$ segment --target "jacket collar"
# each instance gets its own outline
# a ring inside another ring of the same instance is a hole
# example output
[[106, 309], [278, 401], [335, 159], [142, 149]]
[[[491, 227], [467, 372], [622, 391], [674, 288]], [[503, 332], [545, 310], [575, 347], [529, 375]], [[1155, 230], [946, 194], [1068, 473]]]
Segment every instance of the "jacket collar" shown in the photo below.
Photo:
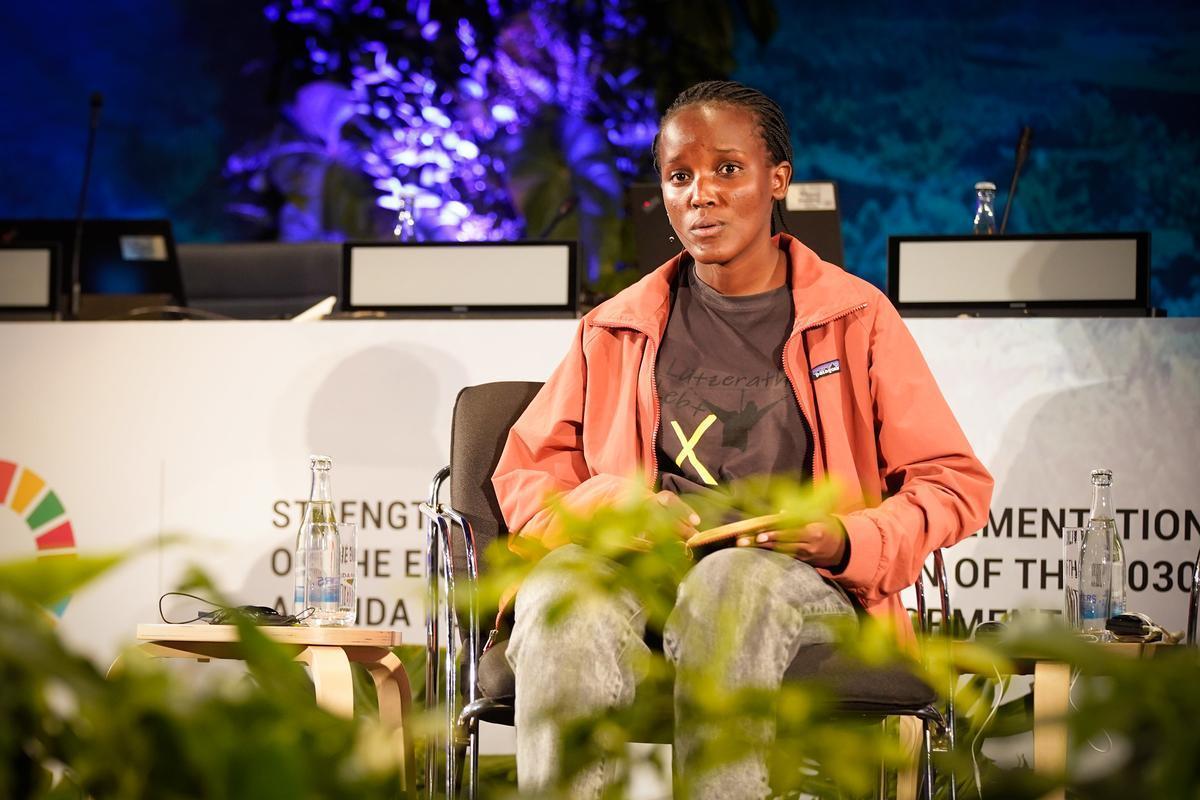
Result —
[[[795, 314], [794, 331], [817, 326], [867, 304], [871, 296], [865, 283], [853, 277], [837, 266], [823, 261], [810, 249], [789, 234], [779, 233], [772, 239], [782, 249], [786, 249], [789, 256], [790, 276]], [[686, 253], [681, 253], [630, 287], [599, 306], [589, 315], [593, 324], [605, 327], [632, 327], [660, 344], [669, 317], [671, 291]]]

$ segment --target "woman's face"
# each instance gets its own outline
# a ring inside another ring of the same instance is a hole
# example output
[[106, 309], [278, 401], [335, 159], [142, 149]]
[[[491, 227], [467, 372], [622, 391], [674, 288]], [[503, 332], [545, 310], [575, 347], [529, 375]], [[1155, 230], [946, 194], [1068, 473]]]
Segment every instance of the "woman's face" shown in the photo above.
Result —
[[774, 201], [785, 196], [792, 168], [786, 161], [773, 166], [754, 113], [742, 107], [720, 104], [700, 104], [685, 107], [671, 118], [662, 129], [659, 144], [660, 178], [665, 206], [672, 226], [686, 249], [699, 264], [728, 264], [765, 246], [770, 236], [770, 217]]

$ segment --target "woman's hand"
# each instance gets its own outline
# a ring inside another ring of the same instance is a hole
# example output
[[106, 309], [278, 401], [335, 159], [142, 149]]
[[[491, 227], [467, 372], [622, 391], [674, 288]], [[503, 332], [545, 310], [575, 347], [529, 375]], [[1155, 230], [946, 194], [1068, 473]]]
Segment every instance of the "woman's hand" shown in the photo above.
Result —
[[754, 546], [787, 554], [818, 567], [830, 567], [838, 565], [843, 559], [847, 545], [847, 535], [840, 523], [833, 519], [824, 522], [811, 523], [799, 529], [780, 531], [769, 531], [738, 538], [738, 547]]
[[701, 517], [676, 494], [668, 490], [661, 490], [654, 495], [654, 500], [668, 510], [679, 521], [676, 531], [682, 541], [686, 541], [698, 532], [696, 526], [700, 524]]

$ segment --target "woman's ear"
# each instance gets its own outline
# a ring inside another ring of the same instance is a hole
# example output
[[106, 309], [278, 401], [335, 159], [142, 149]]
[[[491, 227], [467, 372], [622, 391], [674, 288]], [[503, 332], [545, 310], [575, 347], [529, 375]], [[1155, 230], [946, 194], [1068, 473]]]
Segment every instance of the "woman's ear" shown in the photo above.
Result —
[[792, 165], [787, 161], [783, 161], [773, 167], [771, 172], [772, 196], [775, 200], [783, 200], [786, 196], [787, 190], [791, 180], [792, 170]]

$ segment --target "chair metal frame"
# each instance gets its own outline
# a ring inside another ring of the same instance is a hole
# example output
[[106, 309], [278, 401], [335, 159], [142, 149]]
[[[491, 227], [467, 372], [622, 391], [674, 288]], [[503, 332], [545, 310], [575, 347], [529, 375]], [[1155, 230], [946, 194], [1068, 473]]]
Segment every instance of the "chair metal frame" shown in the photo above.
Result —
[[[488, 712], [514, 708], [508, 701], [480, 697], [478, 684], [480, 628], [476, 588], [480, 572], [474, 531], [465, 516], [441, 502], [441, 491], [450, 475], [450, 465], [439, 470], [431, 482], [428, 501], [418, 506], [426, 527], [426, 637], [427, 653], [425, 703], [427, 712], [433, 714], [444, 701], [445, 727], [427, 746], [425, 758], [426, 796], [432, 800], [441, 786], [447, 799], [457, 797], [464, 777], [468, 800], [478, 800], [479, 719]], [[934, 782], [933, 753], [953, 749], [956, 737], [953, 698], [955, 686], [952, 678], [945, 714], [931, 705], [916, 712], [894, 713], [846, 712], [864, 718], [911, 716], [921, 719], [923, 734], [925, 797], [932, 798]], [[458, 586], [454, 572], [452, 527], [457, 526], [463, 533], [470, 623], [465, 634], [465, 687], [462, 709], [456, 712], [460, 691], [459, 638], [462, 633], [455, 609], [459, 607]], [[947, 576], [942, 550], [933, 551], [934, 579], [938, 587], [943, 629], [948, 631], [952, 623]], [[922, 574], [914, 582], [921, 633], [931, 632]], [[445, 659], [440, 652], [441, 619], [446, 625]], [[885, 781], [881, 766], [879, 797], [884, 797]], [[948, 790], [951, 800], [957, 798], [953, 780]], [[444, 774], [439, 777], [439, 760], [444, 764]], [[466, 773], [460, 775], [460, 759]]]
[[1197, 645], [1197, 625], [1200, 614], [1200, 551], [1199, 549], [1193, 567], [1193, 572], [1190, 592], [1186, 633], [1186, 644], [1193, 646]]

